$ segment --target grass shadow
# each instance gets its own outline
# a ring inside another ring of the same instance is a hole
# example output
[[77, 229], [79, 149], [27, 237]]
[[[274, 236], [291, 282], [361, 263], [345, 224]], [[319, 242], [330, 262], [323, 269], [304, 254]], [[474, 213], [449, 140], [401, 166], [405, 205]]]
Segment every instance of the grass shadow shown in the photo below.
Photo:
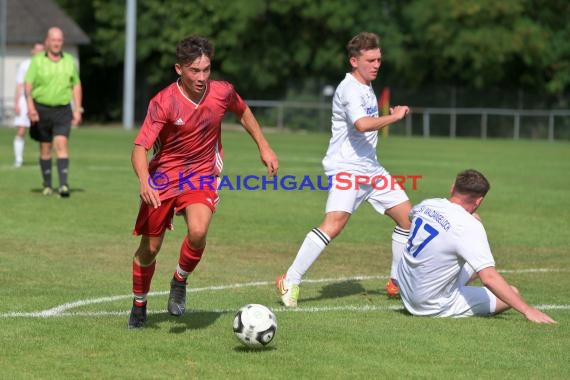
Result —
[[405, 307], [400, 308], [402, 309], [393, 309], [392, 312], [397, 313], [401, 315], [409, 317], [413, 317], [415, 315], [412, 315], [409, 311], [405, 309]]
[[234, 347], [234, 351], [236, 352], [245, 353], [259, 353], [268, 352], [276, 350], [276, 347], [275, 347], [271, 345], [259, 348], [253, 348], [247, 347], [243, 345], [238, 345]]
[[371, 290], [366, 288], [357, 280], [348, 280], [343, 282], [333, 283], [322, 287], [318, 296], [306, 298], [302, 297], [299, 301], [306, 302], [317, 301], [327, 299], [332, 299], [356, 295], [361, 295], [372, 300], [371, 296], [378, 296], [385, 297], [390, 302], [401, 302], [400, 296], [390, 297], [384, 287], [379, 285], [379, 287]]
[[[86, 190], [82, 188], [70, 188], [70, 194], [74, 193], [85, 192]], [[42, 194], [43, 190], [43, 188], [33, 188], [29, 190], [31, 191], [29, 192], [40, 194]], [[53, 190], [53, 195], [57, 195], [57, 187], [54, 187]]]
[[195, 330], [207, 328], [215, 322], [223, 313], [221, 312], [208, 311], [204, 310], [187, 310], [184, 316], [179, 317], [173, 316], [166, 312], [162, 313], [149, 315], [146, 323], [145, 328], [158, 329], [160, 324], [165, 322], [172, 323], [176, 324], [170, 328], [169, 332], [171, 333], [178, 334], [183, 333], [189, 330]]
[[366, 289], [362, 285], [359, 281], [355, 280], [348, 280], [343, 282], [333, 283], [329, 284], [322, 287], [320, 291], [320, 295], [315, 297], [307, 298], [302, 299], [303, 302], [312, 301], [316, 301], [326, 299], [331, 299], [338, 298], [360, 294], [367, 293]]

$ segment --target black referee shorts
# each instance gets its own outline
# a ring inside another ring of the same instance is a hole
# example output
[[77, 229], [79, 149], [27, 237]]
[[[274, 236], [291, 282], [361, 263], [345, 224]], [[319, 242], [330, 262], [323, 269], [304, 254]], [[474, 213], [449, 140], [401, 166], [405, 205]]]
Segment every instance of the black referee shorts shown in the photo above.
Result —
[[39, 121], [37, 125], [37, 141], [42, 142], [52, 142], [54, 136], [62, 136], [69, 137], [71, 129], [71, 124], [73, 117], [72, 109], [70, 104], [62, 106], [49, 106], [38, 103], [34, 103], [39, 116]]

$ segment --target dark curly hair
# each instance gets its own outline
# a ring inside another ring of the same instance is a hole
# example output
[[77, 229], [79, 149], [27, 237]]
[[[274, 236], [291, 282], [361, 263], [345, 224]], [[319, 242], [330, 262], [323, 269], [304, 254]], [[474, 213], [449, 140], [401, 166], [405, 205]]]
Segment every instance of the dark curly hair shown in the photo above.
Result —
[[206, 38], [198, 36], [192, 36], [182, 39], [178, 44], [176, 50], [176, 62], [181, 65], [191, 63], [195, 60], [203, 55], [207, 57], [211, 60], [214, 54], [214, 45]]

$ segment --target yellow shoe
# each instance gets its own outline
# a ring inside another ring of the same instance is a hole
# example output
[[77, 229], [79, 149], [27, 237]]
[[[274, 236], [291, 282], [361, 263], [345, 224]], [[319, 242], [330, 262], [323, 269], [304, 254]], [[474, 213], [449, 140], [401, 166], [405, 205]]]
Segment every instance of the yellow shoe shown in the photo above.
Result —
[[53, 192], [53, 189], [50, 187], [47, 186], [43, 188], [42, 193], [45, 196], [51, 196]]
[[284, 306], [288, 307], [293, 308], [297, 307], [297, 302], [299, 294], [299, 286], [294, 284], [289, 284], [286, 279], [286, 275], [284, 274], [278, 277], [275, 284], [279, 295]]
[[387, 293], [390, 298], [397, 297], [399, 294], [399, 288], [395, 279], [390, 278], [390, 279], [386, 285], [386, 289]]

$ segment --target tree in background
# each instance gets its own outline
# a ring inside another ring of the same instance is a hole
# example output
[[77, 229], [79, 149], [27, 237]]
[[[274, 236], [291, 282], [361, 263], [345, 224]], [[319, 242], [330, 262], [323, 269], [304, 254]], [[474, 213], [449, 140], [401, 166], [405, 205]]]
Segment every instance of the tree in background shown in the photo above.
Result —
[[[476, 0], [467, 2], [459, 0], [403, 0], [399, 1], [289, 0], [276, 1], [262, 0], [199, 0], [191, 2], [180, 0], [147, 0], [138, 2], [137, 23], [137, 118], [144, 116], [144, 106], [157, 89], [174, 80], [173, 60], [176, 43], [185, 36], [192, 34], [206, 35], [216, 43], [216, 57], [213, 76], [239, 83], [239, 91], [248, 99], [281, 99], [306, 91], [318, 97], [322, 85], [339, 81], [346, 63], [344, 44], [353, 35], [363, 30], [373, 31], [382, 37], [384, 58], [383, 73], [378, 84], [418, 90], [432, 85], [449, 85], [475, 89], [500, 88], [522, 89], [551, 98], [550, 103], [564, 104], [567, 100], [562, 96], [570, 87], [570, 24], [566, 19], [570, 11], [570, 3], [564, 0]], [[103, 120], [120, 120], [125, 36], [125, 1], [105, 0], [57, 0], [91, 37], [92, 45], [81, 48], [81, 75], [85, 85], [85, 102], [90, 115], [97, 114]]]
[[482, 0], [467, 2], [459, 0], [414, 0], [404, 10], [404, 18], [409, 26], [410, 59], [404, 62], [409, 83], [420, 85], [431, 83], [451, 83], [477, 88], [496, 86], [511, 88], [523, 87], [543, 93], [560, 94], [570, 86], [570, 26], [566, 19], [570, 11], [570, 5], [567, 1], [521, 0], [506, 0], [502, 1]]

